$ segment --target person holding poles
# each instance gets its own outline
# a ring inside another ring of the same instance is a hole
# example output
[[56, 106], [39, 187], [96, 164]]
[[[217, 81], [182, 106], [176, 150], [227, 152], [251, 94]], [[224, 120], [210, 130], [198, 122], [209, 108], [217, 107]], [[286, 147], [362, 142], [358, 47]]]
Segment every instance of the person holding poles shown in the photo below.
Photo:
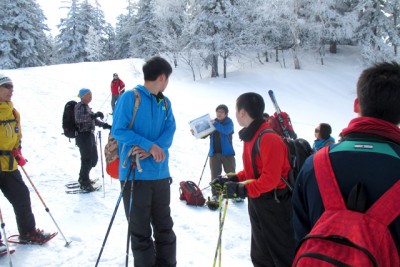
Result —
[[[128, 235], [127, 248], [128, 250], [130, 237], [134, 259], [134, 266], [176, 266], [176, 238], [173, 228], [173, 222], [170, 212], [170, 185], [172, 181], [168, 166], [169, 156], [169, 149], [172, 143], [176, 127], [175, 119], [171, 107], [171, 102], [163, 93], [167, 87], [172, 70], [171, 65], [163, 58], [156, 56], [147, 60], [143, 66], [144, 84], [134, 87], [140, 95], [140, 105], [131, 129], [129, 125], [132, 117], [136, 97], [134, 91], [130, 90], [121, 95], [116, 105], [112, 130], [111, 134], [118, 142], [120, 162], [119, 169], [119, 177], [122, 189], [125, 212], [128, 222]], [[137, 156], [136, 162], [132, 165], [133, 157]]]
[[[50, 234], [36, 228], [36, 222], [31, 207], [31, 203], [29, 190], [23, 180], [17, 165], [23, 166], [27, 163], [21, 152], [21, 145], [22, 133], [19, 112], [15, 109], [11, 99], [13, 94], [14, 88], [12, 80], [3, 74], [0, 74], [0, 189], [13, 207], [19, 232], [19, 241], [22, 243], [42, 243], [50, 238]], [[0, 252], [6, 250], [6, 247], [1, 240], [1, 233], [0, 235]]]

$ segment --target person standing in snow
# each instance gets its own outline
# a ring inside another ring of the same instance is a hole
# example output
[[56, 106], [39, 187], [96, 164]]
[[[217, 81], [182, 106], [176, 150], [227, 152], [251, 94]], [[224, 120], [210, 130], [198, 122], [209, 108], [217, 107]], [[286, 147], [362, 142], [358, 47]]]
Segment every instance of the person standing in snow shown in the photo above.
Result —
[[[11, 101], [14, 89], [13, 83], [11, 79], [3, 74], [0, 74], [0, 189], [13, 207], [20, 236], [19, 237], [20, 242], [29, 243], [40, 243], [45, 241], [50, 238], [50, 234], [36, 228], [36, 223], [31, 207], [30, 193], [21, 176], [18, 166], [24, 166], [26, 162], [21, 152], [21, 143], [22, 135], [20, 119], [20, 115]], [[0, 234], [0, 253], [6, 251], [6, 247], [1, 240], [1, 232]]]
[[316, 140], [314, 142], [313, 147], [313, 151], [316, 152], [322, 148], [324, 147], [335, 143], [335, 139], [331, 136], [332, 130], [331, 126], [329, 124], [325, 123], [320, 123], [315, 129], [315, 136]]
[[292, 219], [291, 193], [280, 177], [287, 179], [290, 168], [287, 148], [281, 137], [273, 132], [267, 132], [260, 136], [259, 155], [254, 155], [253, 150], [260, 133], [266, 129], [271, 129], [270, 125], [264, 121], [263, 114], [266, 105], [261, 95], [251, 92], [240, 95], [236, 102], [236, 118], [240, 126], [245, 127], [239, 131], [239, 138], [244, 141], [243, 156], [243, 163], [244, 169], [228, 179], [216, 180], [212, 183], [219, 182], [226, 192], [229, 198], [235, 197], [248, 198], [248, 209], [251, 226], [251, 247], [250, 254], [253, 265], [258, 267], [263, 266], [291, 266], [294, 255], [295, 247]]
[[90, 192], [94, 191], [89, 175], [91, 169], [97, 165], [98, 158], [97, 147], [94, 134], [95, 126], [103, 127], [103, 129], [111, 129], [110, 125], [101, 121], [97, 118], [103, 119], [104, 117], [102, 112], [93, 113], [89, 105], [92, 99], [92, 94], [90, 90], [86, 88], [81, 88], [77, 97], [81, 97], [81, 101], [74, 106], [75, 123], [78, 129], [76, 139], [76, 144], [79, 148], [81, 159], [81, 165], [78, 182], [80, 183], [80, 188], [85, 191]]
[[124, 83], [119, 77], [117, 73], [114, 73], [113, 75], [113, 79], [111, 82], [111, 93], [112, 97], [111, 102], [112, 112], [114, 112], [115, 106], [115, 104], [121, 94], [124, 93], [125, 89], [125, 85]]
[[[221, 175], [223, 166], [225, 173], [235, 173], [236, 164], [235, 159], [235, 153], [234, 149], [232, 145], [232, 136], [234, 132], [234, 127], [233, 122], [228, 116], [228, 107], [223, 104], [216, 107], [216, 119], [212, 121], [212, 125], [213, 124], [216, 130], [210, 134], [210, 145], [209, 154], [211, 174], [211, 181]], [[214, 186], [212, 187], [213, 195], [216, 199], [216, 194]]]
[[[400, 64], [394, 63], [381, 63], [364, 70], [359, 77], [357, 84], [357, 96], [354, 102], [353, 108], [358, 117], [350, 121], [348, 126], [341, 131], [342, 140], [338, 143], [330, 147], [329, 156], [336, 179], [344, 200], [348, 208], [362, 212], [368, 209], [390, 188], [400, 179], [400, 99]], [[299, 243], [311, 230], [324, 211], [324, 206], [315, 176], [314, 155], [311, 155], [305, 162], [297, 178], [293, 194], [293, 220], [296, 242]], [[390, 231], [399, 251], [400, 251], [400, 220], [398, 216], [389, 226]], [[360, 204], [356, 208], [349, 199], [366, 199], [365, 210], [359, 210]], [[355, 147], [353, 142], [360, 141], [363, 146]], [[353, 194], [358, 191], [360, 195]]]
[[[176, 125], [170, 101], [163, 93], [167, 86], [173, 67], [163, 58], [156, 56], [148, 60], [143, 66], [144, 84], [135, 87], [140, 96], [140, 104], [133, 125], [129, 128], [133, 112], [136, 94], [131, 90], [125, 92], [119, 99], [115, 109], [112, 131], [112, 135], [119, 143], [119, 156], [121, 160], [119, 168], [119, 177], [123, 191], [123, 200], [127, 219], [130, 223], [129, 228], [135, 266], [176, 266], [176, 238], [173, 228], [173, 222], [170, 212], [170, 185], [172, 181], [169, 170], [169, 149], [172, 144], [174, 134], [176, 129]], [[135, 162], [138, 166], [134, 168], [133, 160], [138, 158], [143, 169], [139, 169], [139, 162]]]

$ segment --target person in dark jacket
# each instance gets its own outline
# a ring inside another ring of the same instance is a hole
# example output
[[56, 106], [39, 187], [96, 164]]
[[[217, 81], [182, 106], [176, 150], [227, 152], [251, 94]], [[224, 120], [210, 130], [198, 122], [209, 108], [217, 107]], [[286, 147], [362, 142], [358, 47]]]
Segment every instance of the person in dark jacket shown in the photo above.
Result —
[[81, 101], [75, 105], [74, 109], [75, 121], [78, 129], [76, 139], [76, 144], [79, 148], [81, 157], [81, 166], [78, 180], [80, 184], [81, 189], [90, 192], [94, 191], [89, 175], [91, 169], [97, 165], [98, 160], [97, 147], [94, 134], [95, 126], [99, 126], [105, 129], [111, 129], [110, 125], [101, 121], [97, 118], [103, 119], [104, 117], [103, 113], [99, 112], [93, 113], [89, 105], [92, 99], [92, 94], [90, 90], [86, 88], [82, 88], [79, 92], [78, 96], [81, 98]]
[[216, 107], [216, 119], [212, 121], [212, 125], [213, 124], [216, 130], [210, 134], [210, 145], [209, 154], [211, 174], [211, 181], [221, 175], [223, 166], [225, 173], [235, 173], [236, 162], [235, 161], [235, 152], [232, 143], [232, 136], [234, 132], [234, 127], [233, 122], [228, 116], [229, 111], [227, 106], [223, 104]]
[[171, 267], [176, 266], [176, 236], [173, 230], [173, 222], [170, 207], [170, 185], [172, 181], [169, 169], [169, 148], [171, 147], [176, 128], [175, 120], [170, 100], [163, 94], [167, 87], [172, 70], [171, 65], [163, 58], [156, 56], [146, 61], [143, 66], [144, 84], [135, 86], [140, 96], [141, 101], [133, 125], [129, 129], [129, 124], [132, 118], [135, 100], [135, 95], [133, 90], [126, 91], [120, 98], [116, 106], [112, 130], [112, 135], [118, 142], [120, 162], [119, 171], [119, 177], [123, 193], [123, 199], [126, 217], [129, 223], [129, 231], [134, 259], [134, 266], [156, 266]]
[[[243, 156], [243, 163], [244, 169], [228, 179], [221, 182], [226, 190], [228, 197], [248, 197], [248, 209], [251, 226], [251, 249], [250, 254], [253, 265], [257, 267], [272, 266], [282, 267], [291, 265], [294, 255], [295, 246], [292, 222], [292, 216], [291, 195], [285, 183], [281, 180], [281, 176], [287, 179], [290, 168], [287, 148], [281, 137], [273, 132], [264, 133], [260, 138], [259, 149], [259, 155], [253, 155], [253, 149], [260, 133], [264, 130], [271, 129], [270, 125], [264, 121], [263, 116], [265, 105], [262, 96], [256, 93], [245, 93], [238, 97], [236, 103], [236, 117], [239, 125], [244, 127], [239, 133], [240, 139], [244, 141]], [[218, 182], [217, 178], [211, 183]]]
[[329, 124], [325, 123], [320, 123], [315, 129], [315, 136], [316, 140], [314, 142], [313, 147], [313, 151], [315, 152], [326, 146], [330, 145], [335, 143], [335, 139], [331, 136], [332, 130], [331, 126]]
[[[357, 97], [354, 102], [354, 110], [358, 117], [351, 120], [349, 124], [342, 132], [342, 138], [341, 142], [330, 147], [329, 155], [334, 172], [344, 200], [349, 208], [349, 197], [352, 190], [357, 185], [361, 185], [365, 190], [366, 210], [393, 185], [400, 179], [400, 131], [399, 127], [400, 121], [400, 65], [394, 62], [377, 64], [363, 71], [360, 76], [357, 83]], [[293, 195], [293, 206], [294, 216], [293, 221], [296, 242], [299, 243], [311, 230], [324, 211], [324, 207], [315, 177], [313, 161], [314, 155], [307, 159], [298, 176]], [[389, 227], [398, 249], [400, 244], [400, 219], [398, 216]], [[357, 147], [350, 145], [355, 141], [361, 141], [363, 145]]]

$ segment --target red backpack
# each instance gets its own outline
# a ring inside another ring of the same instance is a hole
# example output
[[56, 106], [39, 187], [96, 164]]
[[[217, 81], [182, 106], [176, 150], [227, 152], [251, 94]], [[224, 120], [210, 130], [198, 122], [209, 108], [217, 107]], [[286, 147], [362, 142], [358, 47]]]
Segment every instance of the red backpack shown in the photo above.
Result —
[[327, 146], [316, 153], [314, 157], [314, 165], [316, 178], [325, 210], [308, 235], [304, 238], [299, 246], [292, 266], [317, 266], [321, 267], [328, 266], [355, 266], [366, 267], [371, 266], [394, 267], [399, 267], [399, 257], [396, 245], [388, 228], [389, 224], [396, 219], [400, 212], [400, 181], [398, 181], [386, 192], [364, 213], [348, 210], [342, 196], [330, 162], [329, 153], [329, 148]]
[[180, 189], [180, 200], [186, 200], [186, 205], [202, 206], [204, 205], [206, 201], [200, 189], [194, 182], [190, 181], [181, 181], [179, 191]]

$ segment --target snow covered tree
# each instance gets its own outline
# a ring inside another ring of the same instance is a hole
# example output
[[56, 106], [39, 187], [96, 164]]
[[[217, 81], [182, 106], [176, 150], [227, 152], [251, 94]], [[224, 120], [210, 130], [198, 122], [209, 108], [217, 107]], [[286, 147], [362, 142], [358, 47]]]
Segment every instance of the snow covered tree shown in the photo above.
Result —
[[[102, 48], [102, 52], [104, 52], [106, 45], [106, 30], [107, 24], [105, 21], [103, 12], [101, 11], [99, 7], [95, 8], [86, 0], [79, 4], [77, 0], [72, 0], [70, 8], [66, 18], [61, 20], [59, 27], [60, 34], [56, 38], [58, 50], [61, 56], [62, 63], [69, 63], [90, 61], [87, 51], [87, 36], [89, 33], [89, 27], [93, 27], [93, 32], [97, 35], [96, 38]], [[103, 56], [100, 60], [104, 58], [104, 53]], [[95, 36], [93, 34], [89, 36]]]
[[47, 26], [44, 22], [46, 19], [40, 7], [35, 0], [2, 0], [0, 3], [0, 9], [3, 13], [0, 17], [0, 68], [14, 68], [40, 66], [47, 64], [49, 61], [49, 52], [51, 48], [45, 32], [49, 30]]
[[133, 21], [134, 22], [130, 22], [131, 27], [129, 30], [131, 31], [130, 46], [130, 50], [131, 56], [138, 57], [146, 58], [158, 55], [161, 50], [162, 45], [160, 41], [160, 33], [159, 22], [156, 15], [155, 10], [155, 0], [139, 0], [138, 5], [137, 14], [132, 17]]

